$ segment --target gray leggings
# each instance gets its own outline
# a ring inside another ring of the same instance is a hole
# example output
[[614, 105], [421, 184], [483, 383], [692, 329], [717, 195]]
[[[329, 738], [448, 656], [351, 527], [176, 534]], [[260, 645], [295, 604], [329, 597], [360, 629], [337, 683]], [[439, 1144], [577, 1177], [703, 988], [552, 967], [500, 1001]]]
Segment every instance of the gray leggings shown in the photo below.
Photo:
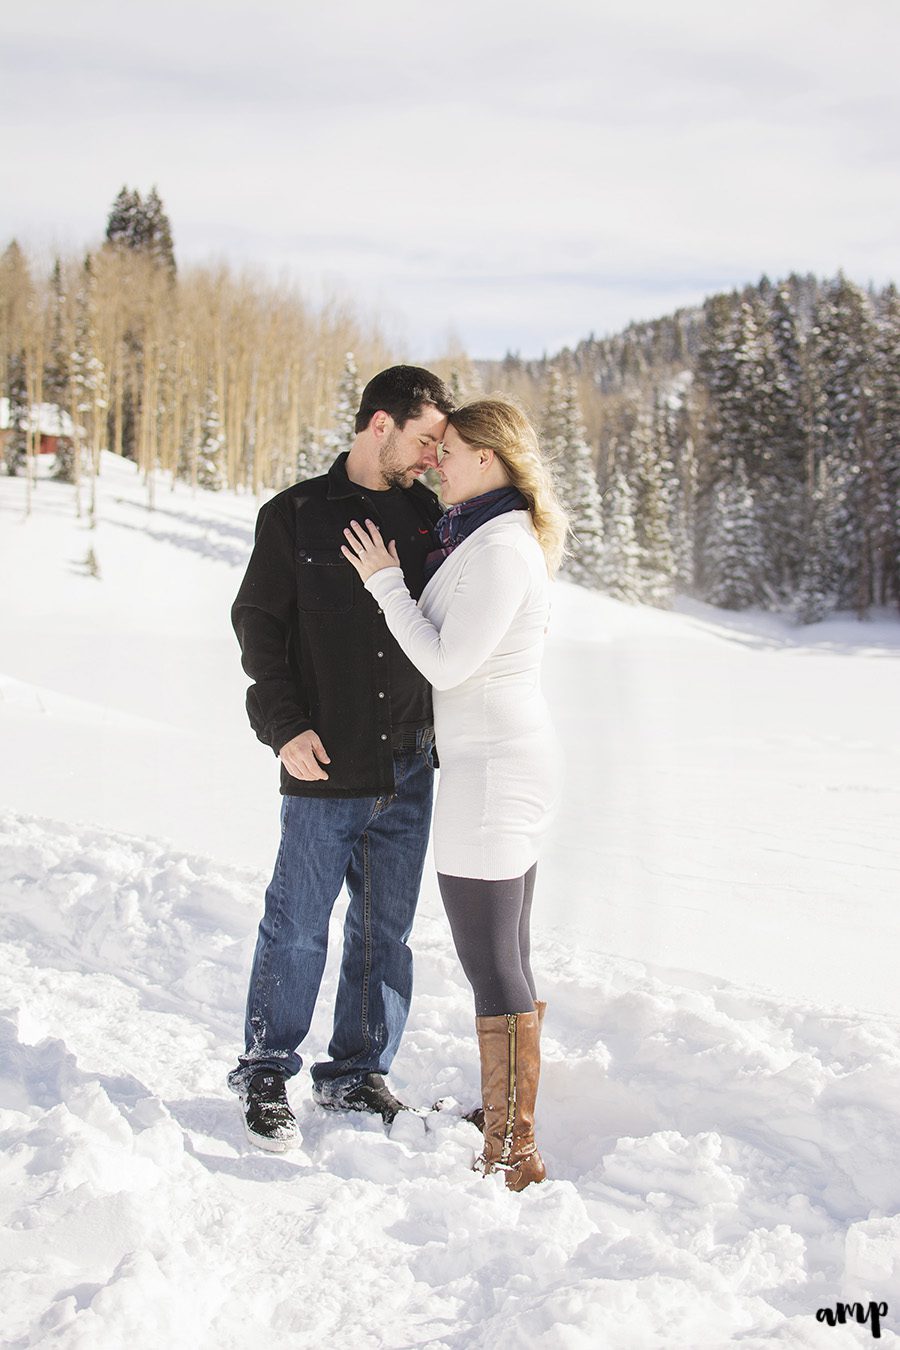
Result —
[[514, 879], [494, 881], [459, 877], [438, 873], [439, 886], [455, 946], [464, 971], [474, 991], [476, 1016], [533, 1011], [535, 986], [530, 964], [530, 918], [536, 871], [536, 863], [525, 875]]

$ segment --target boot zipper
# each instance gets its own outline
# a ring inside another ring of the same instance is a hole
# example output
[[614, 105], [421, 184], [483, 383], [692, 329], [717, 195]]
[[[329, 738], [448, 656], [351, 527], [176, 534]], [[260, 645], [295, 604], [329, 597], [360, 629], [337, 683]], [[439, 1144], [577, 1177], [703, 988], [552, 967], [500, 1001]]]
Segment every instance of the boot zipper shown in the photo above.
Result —
[[516, 1059], [517, 1037], [517, 1014], [507, 1014], [508, 1032], [508, 1071], [507, 1116], [505, 1131], [500, 1160], [501, 1164], [508, 1162], [512, 1150], [516, 1111]]

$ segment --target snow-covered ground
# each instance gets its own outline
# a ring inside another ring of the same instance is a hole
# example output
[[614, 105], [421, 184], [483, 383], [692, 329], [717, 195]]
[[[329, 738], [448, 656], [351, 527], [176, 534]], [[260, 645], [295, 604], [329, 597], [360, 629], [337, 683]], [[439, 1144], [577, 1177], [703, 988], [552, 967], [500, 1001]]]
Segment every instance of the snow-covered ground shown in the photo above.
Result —
[[[686, 602], [675, 615], [628, 608], [560, 583], [556, 590], [545, 683], [570, 764], [566, 800], [540, 868], [535, 964], [548, 1005], [539, 1130], [552, 1181], [516, 1196], [468, 1171], [478, 1135], [452, 1112], [399, 1118], [389, 1136], [372, 1120], [327, 1116], [309, 1103], [305, 1074], [291, 1085], [305, 1146], [281, 1158], [250, 1151], [223, 1079], [237, 1048], [249, 960], [277, 832], [276, 764], [243, 719], [244, 678], [227, 615], [251, 543], [255, 502], [159, 486], [153, 513], [132, 465], [106, 458], [98, 530], [74, 519], [72, 489], [42, 480], [26, 522], [22, 482], [0, 479], [0, 1105], [3, 1331], [8, 1345], [107, 1348], [302, 1346], [561, 1347], [834, 1347], [870, 1341], [871, 1326], [829, 1328], [815, 1313], [838, 1302], [888, 1303], [880, 1342], [894, 1345], [900, 1298], [900, 998], [897, 994], [900, 756], [897, 686], [900, 626], [891, 616], [798, 629], [773, 615], [731, 616]], [[391, 1081], [408, 1100], [475, 1099], [477, 1069], [471, 1008], [429, 872], [415, 933], [417, 997]], [[316, 1057], [327, 1041], [341, 914], [307, 1054]]]

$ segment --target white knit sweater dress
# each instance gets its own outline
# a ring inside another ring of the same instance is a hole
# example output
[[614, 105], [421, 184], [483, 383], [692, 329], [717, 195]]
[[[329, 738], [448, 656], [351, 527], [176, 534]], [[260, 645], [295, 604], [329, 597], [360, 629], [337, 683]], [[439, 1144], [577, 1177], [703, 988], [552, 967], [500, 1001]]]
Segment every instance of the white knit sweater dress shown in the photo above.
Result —
[[403, 651], [433, 685], [435, 735], [441, 765], [434, 819], [434, 854], [438, 871], [455, 876], [496, 880], [520, 877], [537, 861], [540, 838], [560, 792], [561, 754], [540, 687], [540, 667], [549, 609], [549, 585], [545, 561], [527, 511], [513, 511], [494, 518], [469, 535], [447, 558], [427, 584], [417, 604], [408, 593], [400, 568], [386, 568], [372, 575], [366, 583]]

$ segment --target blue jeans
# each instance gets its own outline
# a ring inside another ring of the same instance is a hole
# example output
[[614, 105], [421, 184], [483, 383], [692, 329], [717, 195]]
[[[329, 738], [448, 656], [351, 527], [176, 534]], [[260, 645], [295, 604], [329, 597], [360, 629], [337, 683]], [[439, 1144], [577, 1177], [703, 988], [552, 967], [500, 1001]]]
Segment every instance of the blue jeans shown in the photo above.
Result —
[[229, 1086], [239, 1093], [256, 1070], [271, 1069], [292, 1077], [303, 1063], [297, 1049], [309, 1029], [325, 966], [330, 915], [345, 879], [350, 899], [344, 925], [343, 953], [327, 1062], [312, 1065], [312, 1079], [354, 1084], [371, 1072], [387, 1073], [396, 1053], [408, 1017], [412, 988], [412, 954], [407, 944], [417, 904], [431, 822], [434, 774], [430, 732], [419, 732], [417, 749], [394, 754], [395, 793], [377, 798], [321, 798], [284, 796], [281, 811], [281, 842], [261, 921], [250, 981], [245, 1022], [245, 1053], [228, 1077]]

